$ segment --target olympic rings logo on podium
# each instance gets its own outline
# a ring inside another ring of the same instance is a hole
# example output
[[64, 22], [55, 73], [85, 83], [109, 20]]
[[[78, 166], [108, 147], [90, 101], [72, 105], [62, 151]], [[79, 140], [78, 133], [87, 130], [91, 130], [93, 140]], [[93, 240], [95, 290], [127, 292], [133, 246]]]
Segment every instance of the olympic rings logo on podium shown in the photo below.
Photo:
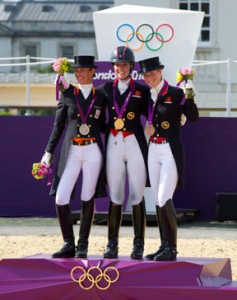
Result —
[[70, 274], [71, 278], [73, 281], [78, 283], [80, 287], [84, 290], [89, 290], [93, 288], [95, 285], [98, 289], [103, 290], [108, 290], [111, 285], [111, 284], [116, 282], [119, 278], [119, 273], [118, 269], [112, 266], [108, 267], [103, 271], [97, 266], [93, 266], [91, 267], [86, 271], [83, 267], [79, 266], [77, 266], [72, 269]]
[[[142, 46], [146, 45], [147, 49], [151, 51], [157, 51], [161, 49], [163, 47], [164, 43], [167, 43], [171, 41], [174, 35], [174, 31], [173, 27], [169, 24], [165, 23], [161, 24], [154, 30], [154, 28], [149, 24], [144, 23], [144, 24], [139, 25], [136, 29], [136, 31], [134, 28], [131, 24], [125, 23], [123, 24], [122, 24], [117, 28], [116, 33], [117, 38], [120, 42], [125, 43], [127, 47], [130, 47], [133, 51], [139, 51], [144, 47]], [[137, 40], [141, 43], [138, 47], [134, 48], [132, 48], [129, 46], [131, 41], [133, 40], [136, 35]], [[157, 41], [158, 47], [152, 47], [150, 44], [152, 41], [154, 37], [155, 37]], [[160, 32], [165, 30], [166, 35], [168, 30], [168, 36], [164, 38], [164, 32], [163, 34]], [[145, 30], [146, 37], [143, 36], [144, 33], [140, 33]], [[124, 37], [121, 36], [124, 35]]]

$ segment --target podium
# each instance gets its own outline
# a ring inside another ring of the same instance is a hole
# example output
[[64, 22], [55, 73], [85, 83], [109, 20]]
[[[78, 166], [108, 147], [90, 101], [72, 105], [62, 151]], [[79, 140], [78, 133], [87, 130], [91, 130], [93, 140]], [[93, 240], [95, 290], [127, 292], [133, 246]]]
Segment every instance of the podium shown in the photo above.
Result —
[[87, 259], [52, 259], [47, 255], [37, 255], [18, 259], [2, 259], [0, 262], [0, 300], [21, 300], [25, 299], [38, 300], [46, 299], [55, 300], [76, 300], [80, 299], [111, 300], [129, 300], [134, 299], [138, 300], [151, 299], [180, 300], [200, 299], [205, 300], [221, 300], [225, 299], [232, 300], [237, 300], [237, 283], [232, 280], [230, 258], [180, 258], [176, 261], [160, 262], [141, 260], [132, 260], [127, 257], [121, 257], [118, 259], [104, 259], [95, 256], [91, 256]]

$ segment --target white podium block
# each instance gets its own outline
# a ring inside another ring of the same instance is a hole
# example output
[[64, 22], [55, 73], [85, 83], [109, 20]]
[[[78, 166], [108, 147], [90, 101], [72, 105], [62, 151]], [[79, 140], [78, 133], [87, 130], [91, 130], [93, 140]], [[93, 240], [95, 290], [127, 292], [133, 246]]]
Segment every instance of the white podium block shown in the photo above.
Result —
[[142, 60], [150, 57], [159, 56], [161, 63], [165, 65], [164, 73], [164, 77], [171, 84], [176, 84], [176, 71], [183, 67], [190, 68], [194, 57], [202, 23], [204, 14], [203, 12], [190, 11], [174, 9], [141, 6], [125, 5], [119, 6], [95, 12], [93, 14], [97, 47], [98, 59], [101, 61], [109, 61], [112, 51], [119, 46], [129, 46], [134, 52], [136, 61]]

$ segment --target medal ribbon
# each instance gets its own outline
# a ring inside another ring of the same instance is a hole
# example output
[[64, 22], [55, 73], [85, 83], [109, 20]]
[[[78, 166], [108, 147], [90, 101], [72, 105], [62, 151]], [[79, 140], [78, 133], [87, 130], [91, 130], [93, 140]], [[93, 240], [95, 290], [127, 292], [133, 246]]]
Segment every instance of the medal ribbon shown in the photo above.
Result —
[[116, 100], [116, 92], [115, 88], [117, 84], [118, 80], [115, 80], [113, 86], [113, 95], [114, 105], [116, 113], [119, 118], [123, 118], [122, 117], [126, 108], [131, 97], [134, 92], [135, 88], [135, 83], [131, 77], [130, 84], [130, 89], [129, 93], [126, 98], [120, 110], [119, 107], [119, 106]]
[[75, 88], [74, 91], [75, 97], [76, 95], [77, 103], [76, 101], [78, 109], [81, 119], [82, 123], [82, 124], [86, 124], [88, 116], [92, 109], [93, 108], [96, 97], [94, 85], [92, 88], [93, 94], [93, 98], [89, 106], [85, 115], [84, 114], [82, 107], [80, 105], [78, 97], [79, 91], [79, 89]]
[[167, 92], [168, 87], [168, 83], [165, 79], [164, 82], [163, 86], [160, 91], [157, 97], [156, 102], [155, 100], [153, 104], [151, 108], [150, 102], [148, 105], [148, 124], [152, 124], [152, 121], [155, 107], [159, 97], [165, 95]]

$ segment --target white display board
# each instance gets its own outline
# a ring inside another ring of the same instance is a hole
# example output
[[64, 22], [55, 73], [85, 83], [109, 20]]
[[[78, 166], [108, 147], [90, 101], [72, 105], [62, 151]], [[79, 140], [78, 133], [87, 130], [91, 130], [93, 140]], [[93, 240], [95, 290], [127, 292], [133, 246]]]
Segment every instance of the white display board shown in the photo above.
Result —
[[196, 49], [204, 14], [203, 12], [181, 10], [142, 6], [124, 5], [119, 6], [99, 11], [93, 13], [98, 57], [99, 61], [109, 61], [112, 52], [116, 47], [124, 45], [130, 47], [134, 52], [136, 61], [142, 60], [150, 57], [159, 56], [161, 63], [165, 65], [163, 72], [165, 78], [172, 84], [176, 84], [176, 71], [182, 67], [186, 67], [190, 68], [195, 54]]

